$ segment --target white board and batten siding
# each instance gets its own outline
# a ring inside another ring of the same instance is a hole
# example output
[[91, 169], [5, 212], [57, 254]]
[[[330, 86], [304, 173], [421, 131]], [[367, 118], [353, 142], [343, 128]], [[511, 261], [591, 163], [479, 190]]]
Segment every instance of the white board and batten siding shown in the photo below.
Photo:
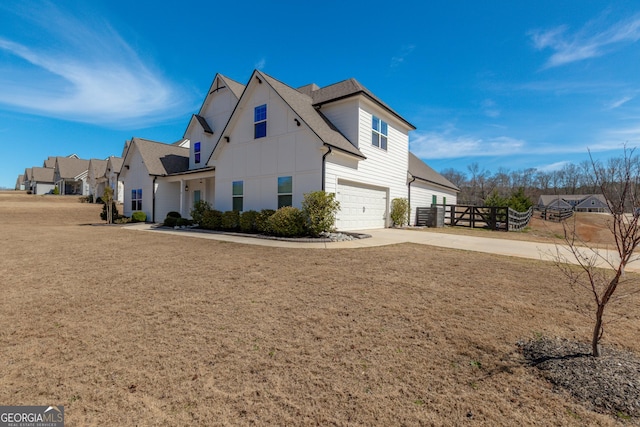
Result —
[[153, 178], [149, 175], [146, 167], [143, 162], [142, 157], [134, 144], [133, 151], [128, 158], [128, 170], [123, 163], [120, 178], [124, 185], [124, 198], [123, 209], [124, 215], [130, 217], [133, 212], [131, 202], [132, 198], [131, 191], [134, 189], [142, 189], [142, 209], [146, 214], [149, 221], [152, 217], [153, 201]]
[[[320, 190], [323, 147], [319, 139], [303, 124], [298, 127], [295, 121], [298, 117], [267, 84], [253, 86], [251, 100], [240, 113], [231, 129], [226, 131], [231, 141], [226, 143], [223, 137], [220, 143], [224, 144], [212, 165], [216, 166], [215, 189], [215, 208], [224, 211], [232, 209], [232, 186], [234, 181], [243, 181], [243, 210], [277, 209], [278, 199], [278, 177], [291, 176], [293, 185], [293, 206], [300, 207], [305, 193]], [[267, 137], [254, 139], [254, 107], [267, 104]]]
[[[336, 126], [344, 134], [350, 136], [357, 135], [358, 147], [367, 159], [356, 161], [347, 159], [344, 154], [334, 153], [326, 157], [325, 191], [336, 193], [336, 198], [341, 204], [341, 209], [337, 215], [337, 228], [341, 230], [349, 230], [386, 227], [390, 225], [389, 212], [391, 201], [395, 198], [407, 198], [406, 172], [408, 168], [408, 127], [371, 102], [359, 99], [354, 99], [347, 103], [340, 103], [335, 111], [336, 117], [344, 113], [343, 109], [349, 104], [358, 112], [358, 120], [353, 122], [337, 120]], [[372, 118], [373, 114], [388, 124], [388, 132], [387, 151], [372, 145]], [[334, 110], [330, 107], [322, 110], [324, 114], [331, 118], [334, 114]], [[351, 123], [357, 123], [356, 130]]]
[[[180, 181], [170, 182], [161, 178], [157, 178], [155, 185], [155, 215], [154, 222], [163, 222], [167, 215], [167, 213], [173, 211], [180, 212]], [[149, 222], [152, 218], [148, 214]]]

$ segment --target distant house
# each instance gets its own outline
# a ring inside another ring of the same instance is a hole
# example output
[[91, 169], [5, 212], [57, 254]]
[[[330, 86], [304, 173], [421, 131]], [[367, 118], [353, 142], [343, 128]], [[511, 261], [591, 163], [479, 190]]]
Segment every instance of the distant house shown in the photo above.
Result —
[[122, 166], [123, 162], [123, 158], [121, 157], [110, 156], [107, 160], [107, 164], [105, 174], [107, 184], [113, 191], [113, 196], [116, 201], [120, 203], [124, 203], [124, 186], [123, 182], [118, 179]]
[[16, 191], [21, 191], [25, 190], [24, 183], [24, 175], [22, 174], [20, 174], [17, 179], [16, 181], [15, 188]]
[[606, 200], [602, 194], [592, 194], [588, 195], [541, 195], [536, 206], [540, 209], [552, 209], [557, 210], [568, 209], [580, 212], [609, 212], [609, 209]]
[[50, 168], [40, 167], [31, 168], [32, 171], [29, 189], [31, 190], [32, 194], [40, 195], [49, 193], [53, 190], [55, 186], [54, 181], [54, 169]]
[[23, 175], [23, 183], [24, 189], [28, 191], [29, 192], [31, 191], [30, 186], [31, 179], [32, 173], [32, 168], [26, 168]]
[[56, 157], [54, 173], [54, 181], [59, 190], [61, 195], [89, 195], [89, 187], [87, 181], [89, 160], [80, 159], [76, 157]]
[[106, 171], [108, 160], [90, 159], [88, 168], [87, 181], [89, 189], [89, 195], [93, 197], [93, 201], [95, 202], [103, 196], [105, 188], [107, 184]]

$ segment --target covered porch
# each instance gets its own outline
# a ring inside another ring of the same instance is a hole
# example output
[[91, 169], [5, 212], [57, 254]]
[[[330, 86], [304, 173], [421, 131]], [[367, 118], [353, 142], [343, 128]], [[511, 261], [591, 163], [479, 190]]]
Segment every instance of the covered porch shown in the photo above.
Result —
[[207, 201], [213, 208], [215, 195], [215, 171], [213, 168], [201, 169], [202, 170], [189, 171], [174, 175], [166, 176], [166, 181], [178, 187], [179, 200], [178, 201], [178, 210], [183, 218], [191, 218], [191, 210], [197, 201]]

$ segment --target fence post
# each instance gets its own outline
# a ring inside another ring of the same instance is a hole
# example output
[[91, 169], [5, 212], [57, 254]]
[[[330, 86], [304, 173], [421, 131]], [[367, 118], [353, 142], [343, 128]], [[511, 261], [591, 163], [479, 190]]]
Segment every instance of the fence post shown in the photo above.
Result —
[[506, 209], [506, 231], [509, 232], [510, 230], [509, 224], [510, 216], [510, 209], [508, 206]]

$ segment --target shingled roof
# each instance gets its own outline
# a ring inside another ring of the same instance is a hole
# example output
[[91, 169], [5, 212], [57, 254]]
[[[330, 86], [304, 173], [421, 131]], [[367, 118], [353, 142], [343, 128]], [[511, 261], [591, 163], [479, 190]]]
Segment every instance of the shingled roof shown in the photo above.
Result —
[[54, 183], [54, 168], [34, 167], [32, 169], [32, 176], [31, 180], [35, 182], [46, 183]]
[[388, 111], [411, 128], [415, 130], [416, 128], [399, 114], [355, 79], [351, 78], [346, 80], [320, 88], [314, 84], [304, 86], [298, 89], [300, 92], [312, 97], [314, 106], [321, 106], [325, 104], [358, 95], [363, 95], [379, 105]]
[[90, 162], [90, 169], [91, 167], [93, 173], [96, 178], [104, 176], [106, 172], [107, 162], [107, 160], [95, 159], [91, 159]]
[[158, 142], [134, 137], [129, 148], [135, 144], [140, 153], [146, 166], [149, 175], [162, 176], [187, 171], [189, 164], [189, 148], [181, 147], [177, 145]]
[[432, 183], [458, 191], [460, 191], [459, 188], [429, 166], [414, 154], [409, 151], [409, 174], [418, 179]]
[[73, 157], [56, 157], [56, 168], [58, 172], [61, 179], [75, 179], [84, 172], [88, 171], [89, 160], [80, 159]]
[[108, 165], [110, 164], [111, 170], [116, 173], [120, 173], [122, 166], [123, 162], [123, 158], [122, 157], [110, 156], [107, 161]]
[[21, 185], [24, 183], [24, 176], [23, 174], [19, 174], [17, 178], [15, 188], [15, 190], [19, 190]]
[[287, 85], [272, 77], [258, 71], [256, 71], [280, 96], [291, 108], [325, 144], [342, 151], [364, 158], [366, 157], [318, 110], [314, 108], [312, 98]]
[[240, 98], [246, 86], [228, 77], [219, 74], [219, 77], [223, 79], [226, 83], [231, 91], [233, 92], [236, 97], [236, 98]]

